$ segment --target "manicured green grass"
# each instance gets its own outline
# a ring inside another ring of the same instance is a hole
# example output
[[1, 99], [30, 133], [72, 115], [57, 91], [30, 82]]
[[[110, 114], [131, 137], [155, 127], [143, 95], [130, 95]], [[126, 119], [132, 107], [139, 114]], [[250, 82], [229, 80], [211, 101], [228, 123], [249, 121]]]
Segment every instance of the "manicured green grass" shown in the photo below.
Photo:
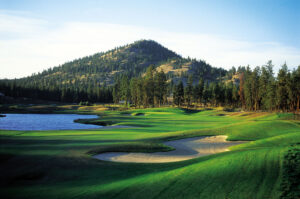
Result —
[[[81, 122], [98, 124], [105, 122], [117, 125], [132, 126], [128, 128], [60, 131], [0, 131], [0, 142], [1, 194], [7, 198], [279, 198], [283, 193], [282, 184], [288, 187], [285, 176], [283, 165], [285, 155], [291, 147], [300, 142], [300, 127], [299, 122], [291, 120], [290, 114], [252, 113], [242, 113], [226, 112], [219, 110], [209, 110], [195, 111], [173, 108], [157, 108], [131, 110], [124, 112], [98, 111], [90, 110], [102, 115], [99, 119]], [[228, 135], [230, 140], [247, 140], [247, 143], [231, 147], [231, 151], [181, 162], [158, 164], [144, 164], [107, 162], [94, 159], [90, 155], [102, 152], [113, 151], [130, 151], [143, 152], [166, 151], [172, 149], [160, 143], [166, 140], [205, 135], [224, 135]]]

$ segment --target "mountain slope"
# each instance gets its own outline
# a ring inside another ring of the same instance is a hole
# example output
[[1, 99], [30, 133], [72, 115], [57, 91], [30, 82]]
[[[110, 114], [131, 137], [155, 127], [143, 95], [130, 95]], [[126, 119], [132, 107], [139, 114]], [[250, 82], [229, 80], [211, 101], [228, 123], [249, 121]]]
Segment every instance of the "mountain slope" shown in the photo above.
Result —
[[84, 82], [92, 80], [97, 81], [102, 85], [113, 84], [115, 76], [121, 73], [130, 76], [137, 76], [144, 72], [149, 65], [156, 65], [161, 62], [174, 58], [180, 58], [180, 56], [157, 43], [151, 40], [141, 40], [129, 45], [123, 46], [103, 53], [99, 53], [66, 63], [61, 66], [50, 69], [30, 78], [38, 79], [42, 78], [49, 81], [59, 78], [63, 79], [62, 84], [66, 84], [78, 81]]
[[24, 78], [13, 80], [0, 80], [0, 92], [12, 97], [24, 97], [35, 98], [58, 101], [64, 101], [67, 99], [73, 98], [71, 102], [76, 102], [84, 100], [95, 101], [99, 101], [107, 102], [111, 100], [111, 87], [120, 76], [126, 75], [130, 78], [143, 76], [147, 68], [152, 65], [159, 71], [163, 70], [167, 75], [169, 81], [177, 82], [181, 79], [185, 83], [189, 75], [193, 75], [195, 83], [201, 78], [210, 82], [218, 79], [226, 74], [226, 70], [219, 68], [215, 68], [204, 62], [190, 59], [183, 58], [174, 52], [151, 40], [140, 40], [128, 45], [122, 46], [103, 53], [97, 53], [93, 55], [74, 60], [66, 63], [60, 66], [54, 67], [37, 74]]
[[221, 68], [216, 68], [211, 66], [205, 62], [200, 60], [200, 61], [194, 59], [174, 58], [157, 66], [155, 70], [159, 72], [162, 71], [168, 76], [169, 80], [173, 80], [174, 84], [175, 83], [181, 80], [184, 84], [186, 83], [189, 76], [193, 76], [194, 83], [198, 83], [199, 79], [201, 78], [205, 81], [206, 81], [210, 82], [215, 81], [221, 77], [224, 77], [227, 71]]

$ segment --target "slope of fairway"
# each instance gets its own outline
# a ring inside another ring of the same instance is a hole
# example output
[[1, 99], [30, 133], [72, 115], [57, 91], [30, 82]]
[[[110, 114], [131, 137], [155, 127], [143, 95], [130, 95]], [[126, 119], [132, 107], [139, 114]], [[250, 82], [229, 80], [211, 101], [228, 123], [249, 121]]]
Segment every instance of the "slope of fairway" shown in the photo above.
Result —
[[[300, 130], [299, 121], [287, 120], [284, 114], [228, 112], [217, 110], [192, 111], [183, 109], [171, 108], [158, 108], [156, 109], [135, 110], [124, 112], [102, 112], [100, 119], [88, 121], [81, 121], [95, 124], [104, 122], [119, 125], [131, 126], [130, 128], [85, 130], [45, 131], [0, 131], [0, 173], [1, 195], [6, 198], [152, 198], [280, 198], [284, 191], [297, 190], [285, 183], [293, 182], [289, 178], [297, 175], [289, 175], [283, 165], [287, 152], [294, 147], [298, 147], [300, 140]], [[209, 135], [227, 135], [229, 140], [252, 141], [236, 146], [232, 146], [230, 151], [180, 162], [148, 164], [138, 163], [120, 163], [103, 161], [92, 158], [93, 155], [106, 152], [148, 152], [169, 151], [173, 149], [161, 143], [167, 141]], [[300, 157], [294, 155], [296, 159]]]
[[[208, 158], [191, 161], [189, 165], [178, 168], [171, 171], [157, 173], [153, 175], [146, 175], [112, 184], [100, 188], [101, 192], [106, 195], [113, 193], [115, 197], [114, 189], [123, 190], [119, 193], [118, 197], [122, 198], [128, 194], [127, 192], [134, 193], [133, 195], [129, 194], [131, 198], [138, 198], [143, 196], [143, 193], [147, 193], [148, 198], [154, 198], [158, 197], [167, 198], [257, 198], [278, 198], [280, 191], [282, 155], [286, 150], [286, 146], [280, 144], [286, 141], [295, 142], [295, 139], [300, 141], [300, 134], [293, 133], [264, 140], [257, 145], [257, 150], [233, 151], [229, 153], [212, 156]], [[270, 148], [269, 145], [276, 145], [276, 148]]]

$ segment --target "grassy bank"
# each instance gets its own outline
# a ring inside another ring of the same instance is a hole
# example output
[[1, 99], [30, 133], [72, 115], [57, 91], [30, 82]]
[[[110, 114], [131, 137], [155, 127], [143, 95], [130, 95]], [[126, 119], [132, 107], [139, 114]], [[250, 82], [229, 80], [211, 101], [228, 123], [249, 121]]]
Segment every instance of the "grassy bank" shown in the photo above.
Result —
[[[220, 110], [206, 110], [192, 111], [184, 109], [170, 108], [163, 108], [131, 110], [125, 112], [111, 111], [107, 109], [87, 108], [72, 107], [67, 110], [73, 113], [96, 113], [101, 115], [100, 119], [79, 122], [99, 124], [105, 123], [114, 125], [131, 126], [128, 128], [110, 129], [59, 131], [0, 131], [1, 193], [8, 198], [273, 198], [288, 197], [287, 190], [297, 191], [297, 181], [290, 184], [289, 177], [299, 171], [299, 166], [294, 164], [293, 174], [289, 174], [286, 166], [291, 153], [298, 158], [300, 154], [290, 149], [300, 143], [300, 122], [290, 119], [289, 114], [263, 113], [228, 112]], [[218, 154], [175, 163], [153, 164], [118, 163], [101, 161], [91, 158], [92, 154], [111, 151], [130, 151], [143, 152], [166, 151], [172, 149], [161, 144], [162, 141], [202, 135], [229, 135], [228, 140], [244, 140], [251, 141], [244, 144], [232, 147], [231, 151]]]

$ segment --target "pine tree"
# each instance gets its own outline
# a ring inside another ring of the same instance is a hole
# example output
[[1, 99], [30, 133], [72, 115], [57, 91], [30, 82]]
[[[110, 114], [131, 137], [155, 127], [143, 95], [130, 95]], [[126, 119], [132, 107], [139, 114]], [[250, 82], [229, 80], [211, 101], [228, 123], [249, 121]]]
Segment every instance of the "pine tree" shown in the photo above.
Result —
[[295, 87], [294, 79], [293, 75], [295, 75], [290, 73], [290, 72], [288, 72], [286, 78], [287, 86], [286, 84], [286, 89], [288, 96], [287, 105], [287, 109], [288, 107], [289, 111], [293, 111], [295, 109], [296, 103], [296, 96], [295, 92], [294, 92], [296, 88]]
[[191, 104], [191, 103], [193, 96], [193, 78], [191, 74], [188, 78], [187, 85], [185, 89], [185, 100], [188, 106], [192, 105]]
[[251, 77], [250, 82], [251, 80], [252, 87], [251, 85], [252, 90], [252, 94], [253, 104], [254, 102], [252, 110], [256, 111], [259, 110], [260, 106], [260, 102], [259, 89], [259, 83], [260, 69], [261, 68], [257, 67], [253, 70]]
[[174, 104], [178, 106], [179, 107], [183, 104], [184, 100], [184, 89], [182, 81], [180, 81], [178, 85], [175, 88], [173, 96]]
[[276, 104], [278, 108], [279, 109], [285, 111], [287, 110], [288, 93], [287, 90], [287, 79], [288, 71], [287, 66], [285, 63], [279, 71], [277, 78], [277, 82], [276, 99]]
[[195, 98], [196, 98], [198, 103], [201, 103], [203, 97], [204, 83], [203, 79], [201, 77], [198, 84], [195, 88]]
[[128, 104], [130, 100], [130, 93], [129, 80], [127, 75], [123, 75], [122, 79], [121, 80], [120, 90], [121, 94], [121, 100], [124, 100], [125, 101], [125, 105], [129, 105]]
[[294, 90], [296, 98], [296, 111], [299, 112], [300, 110], [299, 111], [300, 107], [300, 64], [297, 69], [298, 70], [295, 70], [294, 76], [295, 90]]
[[159, 105], [157, 106], [161, 106], [166, 100], [167, 86], [167, 79], [165, 73], [163, 71], [159, 71], [161, 72], [156, 73], [154, 80], [155, 82], [155, 99], [156, 103], [154, 103]]
[[245, 105], [246, 109], [251, 110], [253, 110], [254, 106], [254, 102], [253, 98], [254, 94], [252, 93], [254, 89], [251, 87], [253, 86], [252, 81], [252, 72], [249, 66], [248, 66], [245, 73], [244, 90]]
[[144, 100], [145, 100], [144, 104], [146, 107], [155, 105], [154, 104], [154, 93], [155, 89], [154, 78], [154, 68], [153, 66], [149, 66], [147, 69], [145, 79], [145, 95]]
[[120, 81], [118, 78], [117, 80], [113, 87], [113, 99], [114, 103], [119, 103], [120, 99], [121, 99], [120, 90]]
[[211, 92], [209, 84], [206, 82], [203, 90], [203, 94], [204, 106], [206, 106], [209, 101], [211, 97]]
[[267, 92], [265, 105], [267, 110], [272, 111], [276, 109], [276, 83], [274, 80], [270, 82], [267, 86]]
[[269, 102], [272, 100], [267, 97], [270, 96], [270, 97], [273, 95], [267, 93], [272, 91], [271, 90], [270, 86], [273, 82], [274, 81], [273, 72], [273, 65], [271, 60], [269, 61], [268, 61], [267, 65], [261, 67], [261, 74], [259, 80], [259, 97], [261, 100], [261, 107], [263, 110], [267, 110], [269, 106]]
[[233, 105], [233, 84], [234, 83], [230, 82], [225, 86], [225, 104], [231, 106], [229, 105]]
[[138, 82], [137, 78], [132, 78], [130, 81], [130, 86], [131, 100], [133, 104], [137, 107], [138, 105]]
[[240, 97], [239, 95], [239, 91], [238, 87], [234, 84], [233, 83], [232, 92], [232, 101], [233, 107], [237, 107], [239, 102]]
[[[239, 77], [239, 83], [240, 81], [239, 87], [239, 91], [238, 93], [240, 98], [240, 102], [243, 109], [247, 108], [245, 107], [246, 105], [244, 93], [245, 93], [244, 89], [245, 79], [245, 74], [246, 73], [242, 72]], [[240, 68], [239, 66], [239, 70], [241, 70]]]
[[145, 82], [142, 78], [138, 78], [137, 81], [137, 104], [140, 109], [141, 104], [142, 106], [144, 101], [145, 101], [144, 99], [145, 95], [144, 97], [145, 90], [144, 92], [145, 88]]

